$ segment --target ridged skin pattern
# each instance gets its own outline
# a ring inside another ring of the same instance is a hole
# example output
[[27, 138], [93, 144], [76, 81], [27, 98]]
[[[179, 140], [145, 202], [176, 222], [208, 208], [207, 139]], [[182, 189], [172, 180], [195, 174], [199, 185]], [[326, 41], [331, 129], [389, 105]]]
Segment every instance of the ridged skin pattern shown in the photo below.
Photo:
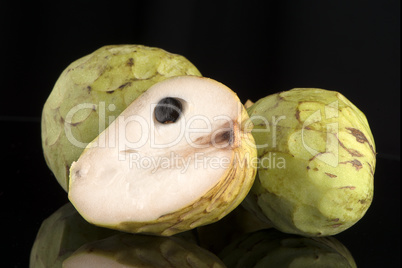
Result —
[[376, 154], [374, 140], [365, 115], [339, 92], [311, 88], [313, 89], [295, 89], [271, 95], [258, 101], [247, 109], [254, 126], [253, 134], [258, 148], [259, 165], [258, 174], [253, 187], [244, 204], [251, 211], [261, 219], [271, 223], [278, 229], [284, 232], [309, 236], [324, 236], [337, 234], [350, 227], [363, 217], [372, 202], [373, 194], [373, 183], [376, 160]]

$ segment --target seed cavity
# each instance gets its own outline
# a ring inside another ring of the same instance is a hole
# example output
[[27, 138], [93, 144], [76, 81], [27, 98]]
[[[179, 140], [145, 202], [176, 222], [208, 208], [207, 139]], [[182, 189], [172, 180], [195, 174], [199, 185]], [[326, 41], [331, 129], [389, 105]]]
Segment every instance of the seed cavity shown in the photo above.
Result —
[[230, 146], [233, 142], [233, 137], [234, 135], [233, 130], [229, 130], [222, 132], [217, 135], [216, 135], [215, 139], [215, 143], [219, 144], [222, 143], [228, 143]]

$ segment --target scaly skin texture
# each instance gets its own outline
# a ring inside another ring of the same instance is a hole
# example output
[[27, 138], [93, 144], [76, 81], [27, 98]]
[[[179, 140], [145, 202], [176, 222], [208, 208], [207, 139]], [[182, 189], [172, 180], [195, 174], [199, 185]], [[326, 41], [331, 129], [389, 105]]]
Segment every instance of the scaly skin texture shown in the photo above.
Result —
[[88, 267], [89, 264], [101, 264], [115, 265], [119, 267], [149, 267], [213, 267], [217, 268], [225, 266], [220, 259], [210, 252], [194, 244], [177, 237], [162, 237], [142, 235], [120, 234], [98, 241], [89, 243], [83, 246], [67, 259], [63, 262], [63, 267]]
[[62, 262], [72, 254], [76, 250], [83, 245], [89, 242], [94, 241], [108, 237], [117, 233], [118, 232], [107, 229], [94, 226], [85, 221], [74, 208], [70, 203], [68, 203], [55, 212], [43, 222], [38, 233], [35, 241], [31, 250], [30, 261], [30, 268], [39, 268], [62, 267]]
[[316, 267], [341, 268], [353, 268], [357, 267], [355, 262], [349, 250], [341, 243], [333, 237], [308, 238], [295, 235], [285, 234], [273, 229], [269, 229], [247, 234], [240, 237], [235, 241], [229, 245], [218, 255], [228, 267], [251, 267], [300, 268], [304, 267], [309, 268]]
[[68, 187], [69, 169], [72, 162], [78, 159], [86, 144], [90, 142], [114, 120], [128, 105], [152, 85], [169, 77], [184, 75], [201, 75], [194, 65], [182, 56], [170, 53], [158, 48], [154, 48], [138, 45], [112, 45], [103, 47], [84, 57], [70, 64], [61, 74], [44, 106], [42, 114], [42, 145], [46, 162], [56, 177], [61, 186], [67, 191]]
[[337, 234], [350, 227], [363, 217], [372, 202], [373, 194], [373, 180], [376, 161], [375, 143], [366, 118], [359, 109], [338, 92], [319, 89], [295, 89], [265, 97], [247, 109], [255, 126], [253, 133], [258, 149], [260, 164], [255, 182], [251, 191], [244, 203], [245, 207], [256, 214], [259, 218], [271, 223], [275, 227], [283, 232], [311, 236], [324, 236]]

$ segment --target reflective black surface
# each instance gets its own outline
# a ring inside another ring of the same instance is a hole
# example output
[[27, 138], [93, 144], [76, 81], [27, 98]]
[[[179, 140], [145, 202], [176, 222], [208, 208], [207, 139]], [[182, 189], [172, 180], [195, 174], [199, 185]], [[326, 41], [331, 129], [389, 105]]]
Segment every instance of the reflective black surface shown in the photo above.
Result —
[[3, 250], [0, 262], [2, 267], [28, 267], [30, 251], [42, 221], [69, 200], [47, 167], [43, 157], [40, 138], [40, 119], [42, 107], [60, 73], [70, 62], [106, 44], [133, 43], [160, 47], [172, 52], [184, 55], [198, 67], [202, 74], [224, 83], [236, 91], [243, 102], [250, 98], [254, 101], [269, 94], [295, 87], [318, 87], [340, 91], [365, 113], [368, 119], [377, 145], [378, 159], [375, 175], [375, 191], [373, 203], [364, 218], [354, 226], [335, 237], [348, 248], [359, 267], [400, 267], [400, 43], [400, 1], [290, 1], [281, 1], [251, 1], [223, 1], [219, 3], [204, 1], [177, 1], [177, 5], [166, 1], [138, 2], [100, 4], [89, 1], [58, 3], [1, 1], [1, 49], [2, 53], [0, 118], [3, 146], [1, 156], [2, 170], [0, 184], [1, 234]]
[[[2, 176], [1, 201], [2, 221], [2, 240], [5, 246], [5, 254], [1, 261], [7, 265], [3, 267], [27, 267], [31, 248], [42, 221], [67, 202], [67, 196], [48, 169], [42, 156], [40, 140], [40, 122], [2, 122], [3, 127], [12, 131], [5, 133], [4, 138], [8, 141], [2, 156], [5, 172]], [[400, 260], [400, 186], [399, 182], [400, 170], [400, 161], [385, 159], [379, 156], [375, 178], [375, 195], [373, 203], [364, 218], [354, 226], [335, 237], [348, 248], [356, 262], [358, 267], [398, 267]], [[216, 233], [217, 239], [219, 239], [219, 233]]]

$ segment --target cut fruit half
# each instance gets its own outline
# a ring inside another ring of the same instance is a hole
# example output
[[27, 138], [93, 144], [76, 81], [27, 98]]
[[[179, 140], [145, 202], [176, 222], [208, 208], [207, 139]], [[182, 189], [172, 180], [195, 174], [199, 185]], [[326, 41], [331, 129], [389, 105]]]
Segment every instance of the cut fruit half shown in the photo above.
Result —
[[97, 225], [132, 232], [143, 232], [170, 235], [217, 221], [235, 208], [246, 196], [254, 180], [257, 166], [252, 163], [256, 156], [256, 150], [247, 113], [235, 93], [221, 83], [211, 79], [192, 76], [183, 76], [168, 79], [154, 85], [127, 107], [106, 130], [87, 146], [83, 153], [70, 169], [69, 199], [86, 220]]

